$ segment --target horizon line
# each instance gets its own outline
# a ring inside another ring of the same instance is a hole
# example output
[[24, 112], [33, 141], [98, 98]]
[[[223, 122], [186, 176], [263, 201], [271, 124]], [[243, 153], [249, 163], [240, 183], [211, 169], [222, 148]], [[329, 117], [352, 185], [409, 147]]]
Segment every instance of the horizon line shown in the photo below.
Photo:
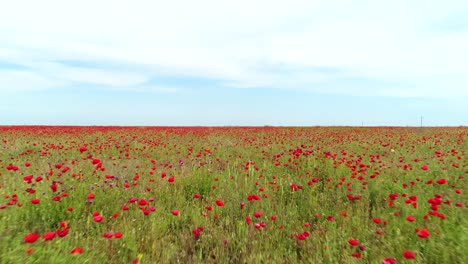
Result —
[[51, 125], [47, 124], [21, 125], [4, 125], [0, 124], [0, 128], [9, 127], [67, 127], [71, 128], [92, 127], [111, 127], [134, 128], [227, 128], [225, 127], [234, 128], [269, 128], [267, 127], [276, 128], [314, 128], [325, 127], [348, 128], [459, 128], [468, 127], [467, 125], [456, 125], [422, 126], [412, 126], [408, 125], [404, 126], [392, 125], [368, 125], [364, 126], [356, 125], [283, 125], [217, 125], [61, 125], [57, 124]]

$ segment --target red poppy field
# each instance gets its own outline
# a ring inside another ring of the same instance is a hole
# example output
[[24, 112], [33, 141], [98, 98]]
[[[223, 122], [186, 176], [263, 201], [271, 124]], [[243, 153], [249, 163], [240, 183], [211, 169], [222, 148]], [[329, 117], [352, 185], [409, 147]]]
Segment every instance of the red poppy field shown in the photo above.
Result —
[[299, 128], [249, 127], [40, 127], [0, 127], [0, 263], [386, 263], [468, 263], [468, 199], [467, 195], [468, 159], [468, 128], [385, 128], [321, 127]]

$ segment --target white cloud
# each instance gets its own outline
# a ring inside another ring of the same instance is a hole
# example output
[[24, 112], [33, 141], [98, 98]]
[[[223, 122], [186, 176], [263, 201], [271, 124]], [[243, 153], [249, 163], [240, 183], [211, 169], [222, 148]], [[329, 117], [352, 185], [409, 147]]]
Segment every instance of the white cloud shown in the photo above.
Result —
[[32, 72], [19, 70], [0, 70], [0, 92], [4, 93], [21, 92], [45, 90], [52, 88], [56, 88], [62, 84], [59, 80], [51, 79]]
[[[218, 1], [210, 0], [188, 1], [81, 1], [73, 3], [62, 1], [19, 1], [3, 4], [0, 14], [0, 59], [27, 64], [36, 75], [38, 86], [47, 86], [46, 82], [80, 82], [117, 87], [142, 86], [153, 75], [190, 76], [220, 80], [227, 86], [239, 88], [266, 87], [279, 87], [283, 89], [300, 89], [323, 93], [409, 97], [468, 96], [468, 92], [460, 84], [466, 84], [468, 74], [468, 32], [431, 30], [432, 26], [468, 7], [463, 1], [452, 1], [439, 4], [420, 1], [395, 1], [384, 3], [377, 1]], [[135, 66], [136, 70], [78, 68], [73, 66], [50, 64], [56, 60], [78, 60], [124, 65], [128, 68]], [[285, 73], [262, 67], [270, 65], [285, 65], [293, 69], [329, 67], [343, 70], [340, 76], [318, 71]], [[377, 86], [361, 87], [336, 81], [337, 77], [354, 77], [395, 83], [397, 87]]]

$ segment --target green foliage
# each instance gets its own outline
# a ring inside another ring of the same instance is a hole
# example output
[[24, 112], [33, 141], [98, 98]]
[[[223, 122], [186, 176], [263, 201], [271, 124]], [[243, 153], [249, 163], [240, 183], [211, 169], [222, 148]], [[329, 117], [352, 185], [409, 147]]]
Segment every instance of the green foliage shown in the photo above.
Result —
[[[431, 128], [422, 132], [411, 128], [101, 128], [20, 127], [0, 129], [0, 191], [3, 195], [0, 199], [0, 229], [0, 263], [130, 263], [136, 259], [141, 263], [381, 263], [384, 258], [392, 257], [401, 263], [467, 263], [468, 233], [466, 173], [468, 144], [466, 128]], [[42, 237], [33, 243], [24, 243], [24, 236], [34, 232], [40, 235], [59, 230], [65, 221], [69, 234], [46, 242]], [[414, 229], [427, 229], [431, 235], [426, 239], [418, 237]], [[428, 202], [438, 195], [442, 198], [436, 212]], [[408, 249], [416, 254], [415, 260], [405, 260], [402, 253]], [[122, 238], [104, 238], [104, 232], [122, 233]], [[357, 239], [362, 248], [348, 244], [348, 239]], [[71, 255], [71, 249], [81, 247], [83, 254]], [[34, 175], [30, 184], [23, 178], [28, 175]], [[49, 186], [55, 182], [58, 187], [56, 193]], [[104, 219], [100, 222], [94, 221], [96, 213]], [[406, 221], [407, 216], [415, 217], [415, 222]], [[41, 203], [31, 204], [33, 198], [38, 198]], [[429, 170], [421, 170], [422, 165], [428, 165]], [[10, 165], [17, 166], [18, 170], [8, 169]], [[440, 179], [446, 179], [447, 183], [436, 183]], [[39, 175], [44, 180], [35, 182]], [[352, 257], [359, 252], [360, 258]]]

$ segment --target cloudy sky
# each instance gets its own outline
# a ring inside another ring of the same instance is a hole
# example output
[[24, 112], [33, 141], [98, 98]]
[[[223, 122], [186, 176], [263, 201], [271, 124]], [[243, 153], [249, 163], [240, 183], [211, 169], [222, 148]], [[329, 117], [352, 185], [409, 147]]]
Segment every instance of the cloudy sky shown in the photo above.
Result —
[[30, 1], [2, 1], [0, 10], [0, 124], [123, 125], [357, 125], [376, 125], [417, 126], [424, 115], [424, 125], [468, 125], [468, 1], [378, 1], [312, 0], [296, 1], [253, 0], [140, 1], [73, 1], [53, 0]]

